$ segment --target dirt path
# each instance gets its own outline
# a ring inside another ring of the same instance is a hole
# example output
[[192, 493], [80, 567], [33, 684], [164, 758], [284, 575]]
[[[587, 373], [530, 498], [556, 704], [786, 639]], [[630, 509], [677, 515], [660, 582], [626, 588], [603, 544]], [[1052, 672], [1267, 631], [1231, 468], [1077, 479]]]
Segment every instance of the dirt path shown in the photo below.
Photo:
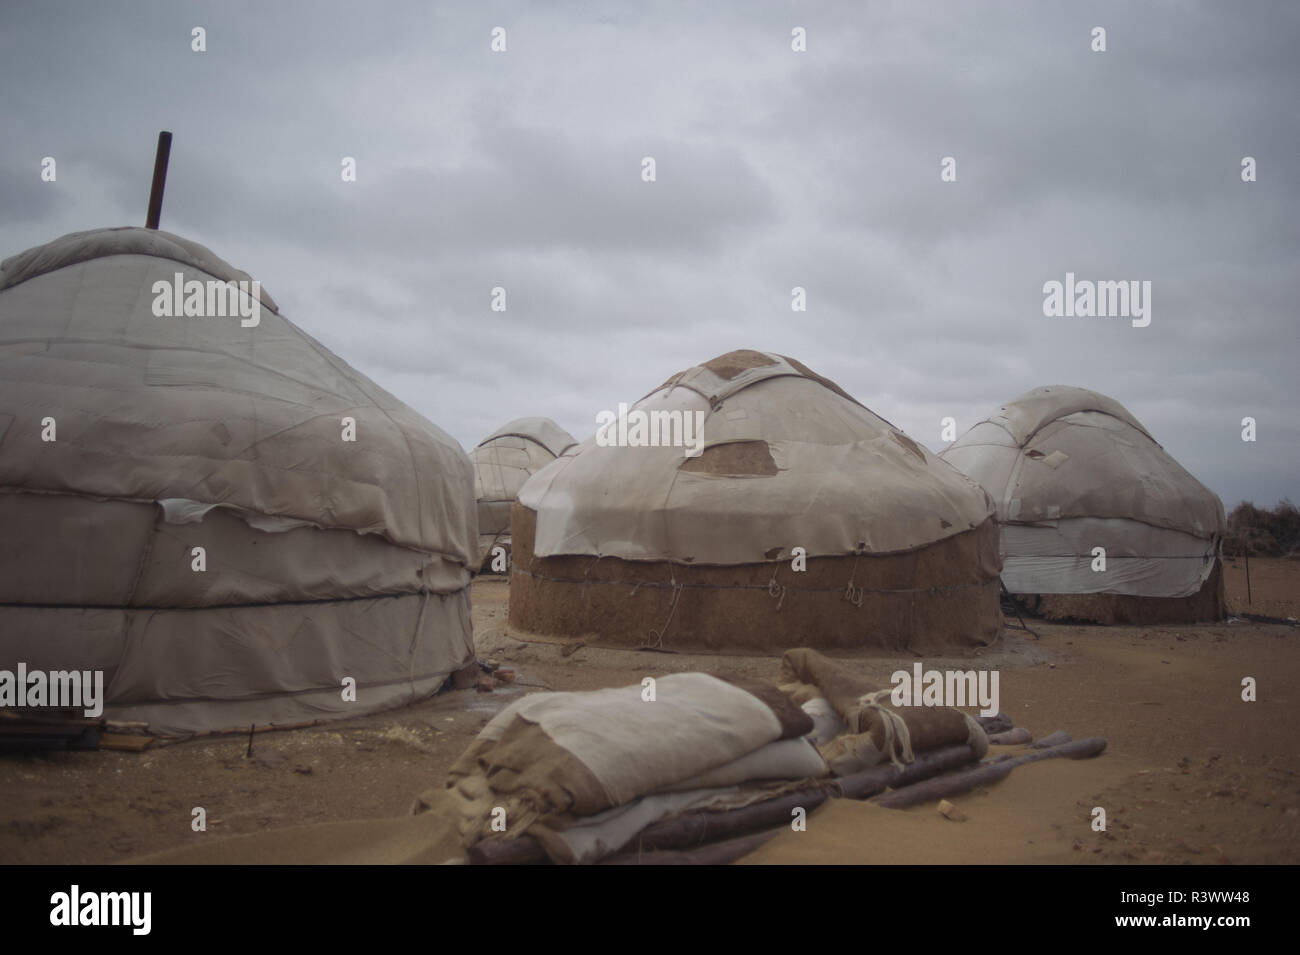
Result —
[[[1300, 862], [1300, 750], [1294, 738], [1300, 719], [1300, 629], [1246, 623], [1133, 629], [1034, 624], [1041, 641], [1010, 630], [1000, 645], [964, 658], [923, 660], [926, 667], [997, 668], [1001, 673], [1001, 708], [1038, 736], [1061, 728], [1075, 736], [1105, 735], [1111, 748], [1096, 761], [1043, 763], [1019, 768], [1003, 783], [956, 800], [971, 818], [956, 824], [923, 807], [899, 813], [841, 801], [812, 815], [806, 832], [787, 832], [748, 859], [754, 862]], [[636, 683], [644, 676], [699, 669], [740, 677], [772, 679], [778, 671], [778, 658], [698, 656], [580, 648], [566, 657], [558, 644], [519, 641], [505, 627], [507, 588], [502, 581], [476, 581], [474, 617], [480, 654], [515, 668], [521, 685], [487, 694], [459, 690], [399, 710], [310, 729], [258, 735], [249, 760], [246, 737], [197, 741], [140, 752], [57, 753], [0, 757], [0, 861], [8, 863], [97, 863], [118, 861], [216, 836], [308, 823], [402, 815], [418, 792], [436, 783], [485, 722], [503, 705], [536, 687], [577, 690]], [[1227, 568], [1232, 609], [1286, 616], [1300, 610], [1300, 563], [1251, 561], [1253, 604], [1237, 605], [1238, 584], [1244, 600], [1244, 569]], [[916, 658], [861, 657], [857, 663], [885, 686], [893, 670], [910, 667]], [[1107, 832], [1094, 833], [1088, 825], [1095, 805], [1107, 809]], [[1241, 679], [1258, 680], [1258, 703], [1241, 702]], [[191, 832], [192, 808], [207, 810], [208, 834]]]

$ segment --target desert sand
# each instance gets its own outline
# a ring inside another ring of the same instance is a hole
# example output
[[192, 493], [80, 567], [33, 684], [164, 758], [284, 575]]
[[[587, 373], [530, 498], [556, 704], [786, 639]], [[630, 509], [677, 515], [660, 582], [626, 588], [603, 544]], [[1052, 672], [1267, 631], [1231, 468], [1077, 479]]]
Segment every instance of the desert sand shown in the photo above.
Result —
[[[1076, 737], [1105, 735], [1110, 745], [1103, 756], [1083, 762], [1052, 760], [1018, 768], [1002, 783], [953, 799], [968, 819], [952, 822], [930, 805], [902, 811], [837, 800], [809, 816], [806, 832], [785, 831], [743, 861], [753, 863], [1292, 863], [1300, 861], [1300, 751], [1294, 741], [1300, 721], [1300, 629], [1239, 620], [1214, 624], [1136, 628], [1079, 626], [1028, 621], [1040, 638], [1009, 628], [996, 645], [960, 658], [925, 658], [926, 667], [999, 668], [1002, 710], [1039, 737], [1060, 728]], [[481, 578], [474, 584], [474, 623], [480, 656], [516, 670], [517, 684], [488, 693], [456, 690], [399, 710], [304, 729], [256, 734], [249, 759], [247, 736], [214, 737], [129, 752], [65, 752], [0, 756], [0, 860], [9, 863], [111, 863], [233, 835], [304, 824], [401, 817], [421, 790], [435, 783], [487, 720], [508, 702], [534, 689], [580, 690], [637, 683], [644, 677], [691, 669], [762, 680], [776, 678], [780, 658], [691, 655], [595, 648], [521, 639], [506, 626], [508, 587], [502, 579]], [[1252, 603], [1246, 606], [1244, 564], [1228, 561], [1225, 568], [1230, 608], [1278, 617], [1300, 617], [1300, 561], [1251, 560]], [[916, 657], [848, 656], [886, 686], [894, 669], [910, 669]], [[1249, 675], [1258, 681], [1258, 702], [1241, 701], [1241, 680]], [[202, 806], [207, 812], [208, 832], [191, 831], [192, 808]], [[1106, 832], [1092, 831], [1092, 810], [1106, 809]]]

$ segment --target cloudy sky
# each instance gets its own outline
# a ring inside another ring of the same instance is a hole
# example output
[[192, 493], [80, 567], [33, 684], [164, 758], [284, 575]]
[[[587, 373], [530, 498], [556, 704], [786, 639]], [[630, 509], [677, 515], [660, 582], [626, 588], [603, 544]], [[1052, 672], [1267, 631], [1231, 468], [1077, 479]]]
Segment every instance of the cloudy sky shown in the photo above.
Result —
[[[1300, 6], [1292, 3], [577, 3], [35, 3], [0, 3], [0, 81], [6, 94], [0, 152], [0, 256], [76, 230], [144, 222], [157, 130], [175, 133], [162, 227], [201, 242], [263, 282], [291, 320], [470, 447], [509, 418], [546, 414], [583, 439], [600, 411], [638, 398], [675, 372], [741, 346], [795, 356], [934, 450], [946, 415], [963, 431], [1008, 399], [1039, 384], [1075, 384], [1115, 396], [1188, 468], [1226, 501], [1300, 499], [1300, 109]], [[1043, 284], [1070, 271], [1082, 279], [1151, 281], [1151, 323], [1043, 316]], [[1241, 441], [1242, 417], [1258, 420], [1258, 442]], [[57, 182], [40, 181], [43, 157], [57, 159]], [[356, 157], [357, 182], [342, 182], [342, 157]], [[807, 312], [791, 311], [793, 287], [807, 289]], [[507, 289], [507, 312], [490, 310], [495, 286]], [[956, 159], [956, 182], [941, 182], [941, 159]], [[1257, 182], [1242, 182], [1244, 156], [1257, 160]], [[206, 53], [191, 50], [193, 27], [206, 29]], [[492, 51], [493, 28], [505, 28], [506, 52]], [[645, 156], [656, 160], [656, 182], [641, 180]], [[791, 49], [794, 28], [806, 30], [806, 53]], [[1106, 28], [1106, 52], [1092, 51], [1096, 26]]]

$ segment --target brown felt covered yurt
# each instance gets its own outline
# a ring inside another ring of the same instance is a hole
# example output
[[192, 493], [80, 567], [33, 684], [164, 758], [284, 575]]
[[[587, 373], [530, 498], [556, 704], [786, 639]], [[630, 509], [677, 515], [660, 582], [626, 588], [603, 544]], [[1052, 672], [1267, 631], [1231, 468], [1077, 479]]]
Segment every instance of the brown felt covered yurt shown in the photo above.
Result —
[[778, 355], [742, 349], [675, 375], [593, 436], [535, 474], [524, 486], [512, 511], [511, 626], [522, 631], [607, 645], [773, 652], [789, 647], [913, 649], [921, 653], [986, 643], [1000, 630], [998, 541], [992, 502], [980, 487], [804, 365]]
[[1016, 397], [958, 439], [941, 457], [981, 483], [993, 497], [1000, 523], [1004, 584], [1028, 609], [1053, 619], [1072, 619], [1108, 624], [1148, 624], [1218, 620], [1225, 612], [1220, 553], [1225, 521], [1221, 500], [1178, 463], [1119, 401], [1083, 388], [1046, 385]]

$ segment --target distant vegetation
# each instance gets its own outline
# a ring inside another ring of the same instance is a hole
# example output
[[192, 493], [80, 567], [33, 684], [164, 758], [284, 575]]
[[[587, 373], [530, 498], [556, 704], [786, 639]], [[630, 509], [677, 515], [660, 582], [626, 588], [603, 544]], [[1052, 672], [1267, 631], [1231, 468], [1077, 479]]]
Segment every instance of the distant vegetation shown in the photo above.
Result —
[[1300, 510], [1289, 499], [1285, 498], [1272, 508], [1260, 508], [1249, 502], [1240, 502], [1228, 516], [1228, 529], [1224, 541], [1224, 554], [1230, 556], [1248, 555], [1253, 556], [1300, 557]]

